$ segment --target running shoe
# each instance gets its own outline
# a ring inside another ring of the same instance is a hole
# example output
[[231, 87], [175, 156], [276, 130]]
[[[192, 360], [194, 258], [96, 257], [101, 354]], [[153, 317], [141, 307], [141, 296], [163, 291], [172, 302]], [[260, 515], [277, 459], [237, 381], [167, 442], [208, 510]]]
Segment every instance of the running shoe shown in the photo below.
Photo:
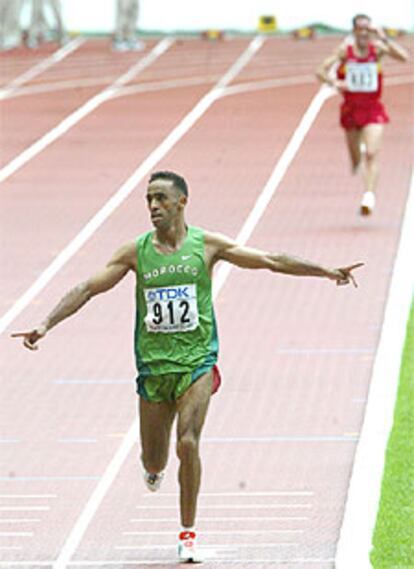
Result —
[[151, 492], [155, 492], [159, 490], [162, 481], [164, 476], [164, 472], [162, 472], [155, 474], [148, 473], [145, 469], [143, 475], [145, 483], [147, 487]]
[[145, 49], [145, 43], [137, 39], [133, 39], [135, 40], [131, 40], [127, 41], [128, 50], [131, 51], [141, 51]]
[[179, 534], [178, 555], [180, 563], [202, 563], [202, 559], [197, 552], [196, 547], [196, 533], [193, 531], [183, 531]]
[[115, 51], [120, 52], [124, 52], [129, 51], [129, 47], [127, 42], [123, 40], [115, 39], [112, 43], [112, 49]]
[[361, 203], [360, 210], [361, 215], [366, 216], [371, 215], [375, 205], [375, 194], [371, 191], [367, 191], [363, 194], [363, 198]]

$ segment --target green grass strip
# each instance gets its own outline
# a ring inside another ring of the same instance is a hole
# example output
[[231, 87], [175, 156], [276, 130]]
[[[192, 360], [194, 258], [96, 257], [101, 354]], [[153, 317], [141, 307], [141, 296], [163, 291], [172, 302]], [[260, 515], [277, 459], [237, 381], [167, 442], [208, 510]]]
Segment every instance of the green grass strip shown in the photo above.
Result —
[[370, 555], [372, 565], [374, 569], [403, 569], [414, 568], [414, 300], [413, 298], [401, 366], [400, 377], [393, 426], [387, 447], [379, 510], [373, 537], [373, 548]]

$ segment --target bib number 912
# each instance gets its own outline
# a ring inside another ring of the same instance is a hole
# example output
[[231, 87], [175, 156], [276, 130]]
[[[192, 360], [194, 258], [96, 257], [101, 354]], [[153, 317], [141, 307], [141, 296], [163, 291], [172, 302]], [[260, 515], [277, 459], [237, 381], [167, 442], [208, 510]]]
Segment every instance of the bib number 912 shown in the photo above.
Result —
[[[167, 314], [163, 314], [163, 306], [161, 303], [157, 302], [153, 304], [153, 325], [160, 325], [166, 316], [171, 325], [173, 325], [177, 322], [184, 324], [189, 324], [190, 320], [188, 316], [190, 306], [188, 301], [182, 300], [178, 303], [178, 307], [171, 299], [166, 306], [167, 310]], [[181, 313], [179, 314], [176, 313], [181, 311]]]
[[144, 291], [147, 308], [147, 313], [145, 319], [147, 331], [152, 332], [160, 332], [167, 333], [191, 331], [197, 328], [199, 319], [198, 314], [196, 284], [147, 289]]

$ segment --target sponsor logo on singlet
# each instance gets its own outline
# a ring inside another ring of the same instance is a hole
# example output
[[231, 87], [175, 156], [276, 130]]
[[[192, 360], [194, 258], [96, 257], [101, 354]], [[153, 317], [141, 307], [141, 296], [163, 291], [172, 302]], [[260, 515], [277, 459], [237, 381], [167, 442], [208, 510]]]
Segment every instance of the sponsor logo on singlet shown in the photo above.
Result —
[[199, 273], [199, 269], [190, 265], [186, 264], [180, 264], [176, 265], [172, 264], [158, 267], [149, 272], [144, 272], [143, 277], [145, 282], [163, 275], [183, 274], [187, 274], [196, 277]]

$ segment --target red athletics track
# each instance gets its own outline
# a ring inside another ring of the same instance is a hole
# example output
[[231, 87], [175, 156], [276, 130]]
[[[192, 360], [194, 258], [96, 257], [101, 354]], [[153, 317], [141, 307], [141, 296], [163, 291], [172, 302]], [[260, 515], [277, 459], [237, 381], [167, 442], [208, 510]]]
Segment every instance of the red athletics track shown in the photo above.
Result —
[[[332, 567], [349, 475], [363, 411], [411, 170], [412, 138], [412, 84], [407, 82], [410, 67], [391, 64], [386, 70], [405, 82], [388, 88], [385, 96], [393, 121], [388, 127], [383, 155], [378, 209], [371, 220], [356, 217], [361, 182], [349, 176], [341, 132], [336, 128], [338, 98], [328, 99], [249, 242], [262, 248], [292, 252], [332, 265], [363, 259], [368, 265], [359, 273], [360, 289], [337, 289], [330, 283], [233, 270], [217, 299], [224, 387], [212, 403], [203, 442], [204, 473], [198, 525], [210, 565], [265, 566]], [[0, 499], [0, 543], [3, 566], [51, 567], [135, 417], [134, 372], [132, 355], [133, 279], [129, 278], [110, 294], [94, 301], [73, 319], [58, 327], [35, 354], [25, 352], [4, 334], [1, 341], [4, 397], [8, 407], [2, 413], [2, 463]], [[3, 315], [112, 194], [247, 47], [248, 39], [221, 43], [177, 42], [144, 72], [140, 80], [148, 83], [185, 77], [182, 62], [188, 64], [188, 77], [199, 77], [206, 84], [126, 94], [104, 104], [1, 185], [3, 294]], [[318, 87], [307, 78], [335, 41], [300, 42], [269, 39], [233, 84], [304, 75], [303, 84], [234, 94], [217, 101], [159, 164], [182, 172], [191, 183], [190, 222], [236, 236]], [[162, 492], [155, 496], [145, 494], [137, 465], [138, 447], [134, 447], [95, 513], [68, 567], [122, 567], [175, 564], [175, 538], [178, 520], [176, 462], [173, 455]], [[65, 291], [101, 265], [116, 246], [149, 227], [142, 197], [144, 182], [8, 328], [15, 330], [36, 323]], [[27, 121], [22, 149], [79, 105], [76, 90], [67, 89], [52, 94], [27, 94], [13, 99], [15, 116], [21, 108], [36, 109], [40, 98], [66, 102], [31, 135]], [[61, 64], [79, 65], [79, 78], [86, 76], [89, 41]], [[108, 45], [93, 43], [93, 53], [108, 59]], [[19, 122], [11, 116], [7, 128], [20, 133]]]

